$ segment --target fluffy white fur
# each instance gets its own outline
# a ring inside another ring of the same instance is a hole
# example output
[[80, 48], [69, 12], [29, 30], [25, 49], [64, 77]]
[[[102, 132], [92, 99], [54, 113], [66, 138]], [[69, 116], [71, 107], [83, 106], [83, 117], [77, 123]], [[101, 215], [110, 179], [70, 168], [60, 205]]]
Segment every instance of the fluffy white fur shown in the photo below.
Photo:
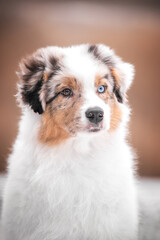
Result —
[[[129, 110], [127, 105], [119, 103], [123, 112], [123, 120], [116, 130], [110, 133], [108, 131], [110, 124], [110, 108], [96, 95], [93, 82], [97, 70], [97, 66], [84, 51], [83, 47], [79, 46], [62, 50], [69, 56], [65, 58], [64, 64], [68, 66], [69, 72], [81, 81], [85, 90], [85, 100], [81, 110], [81, 121], [85, 125], [87, 120], [84, 113], [89, 107], [98, 106], [105, 110], [104, 117], [105, 124], [103, 130], [97, 133], [90, 133], [86, 132], [80, 133], [53, 147], [40, 143], [37, 137], [41, 120], [41, 115], [35, 113], [27, 106], [23, 106], [23, 112], [19, 127], [19, 132], [13, 148], [13, 152], [9, 159], [9, 173], [4, 195], [4, 200], [2, 218], [3, 236], [3, 240], [115, 240], [136, 240], [138, 228], [138, 217], [133, 158], [133, 154], [125, 139], [126, 133], [125, 126], [129, 117]], [[132, 67], [119, 61], [119, 70], [126, 74], [124, 83], [122, 83], [122, 88], [126, 90], [130, 85], [133, 75]], [[101, 53], [103, 50], [113, 53], [110, 49], [101, 45]], [[107, 71], [104, 66], [98, 66], [100, 72]], [[53, 48], [49, 48], [49, 52], [56, 50]], [[78, 54], [78, 65], [75, 60]]]

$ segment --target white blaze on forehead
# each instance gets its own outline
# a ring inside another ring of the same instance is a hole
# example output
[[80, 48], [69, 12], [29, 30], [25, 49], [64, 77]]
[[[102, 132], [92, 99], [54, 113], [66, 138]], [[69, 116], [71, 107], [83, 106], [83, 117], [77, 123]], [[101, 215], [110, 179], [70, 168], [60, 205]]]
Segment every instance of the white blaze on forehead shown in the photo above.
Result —
[[63, 63], [66, 70], [68, 74], [74, 76], [77, 80], [81, 82], [85, 88], [93, 88], [95, 85], [95, 79], [97, 74], [104, 76], [109, 73], [109, 70], [107, 66], [106, 66], [101, 62], [96, 59], [93, 55], [88, 52], [88, 45], [85, 46], [83, 45], [79, 47], [75, 46], [70, 48], [66, 48], [65, 51], [65, 55], [63, 59]]

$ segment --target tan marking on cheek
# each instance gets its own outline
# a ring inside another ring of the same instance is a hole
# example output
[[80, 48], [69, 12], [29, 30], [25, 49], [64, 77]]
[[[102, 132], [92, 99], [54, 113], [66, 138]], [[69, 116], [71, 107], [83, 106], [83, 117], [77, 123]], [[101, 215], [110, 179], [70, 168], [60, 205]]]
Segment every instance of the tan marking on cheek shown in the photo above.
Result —
[[54, 116], [53, 117], [49, 107], [51, 106], [47, 106], [47, 108], [45, 112], [43, 113], [42, 117], [42, 121], [39, 133], [39, 138], [40, 142], [50, 145], [57, 145], [61, 143], [70, 137], [68, 133], [64, 130], [62, 126], [62, 122], [64, 121], [64, 113], [63, 111], [60, 113]]
[[73, 97], [70, 99], [68, 99], [69, 103], [67, 103], [65, 107], [62, 109], [58, 106], [63, 106], [66, 102], [68, 100], [61, 96], [57, 97], [59, 98], [54, 102], [48, 105], [46, 110], [43, 114], [42, 117], [42, 121], [39, 133], [39, 140], [43, 143], [53, 146], [57, 145], [63, 142], [69, 138], [73, 136], [75, 136], [76, 132], [80, 129], [77, 130], [77, 126], [79, 123], [79, 113], [82, 102], [81, 98], [78, 93], [78, 97]]
[[111, 132], [117, 129], [120, 124], [122, 120], [122, 111], [119, 105], [116, 101], [115, 99], [111, 101], [110, 106], [111, 112], [110, 127], [109, 132]]

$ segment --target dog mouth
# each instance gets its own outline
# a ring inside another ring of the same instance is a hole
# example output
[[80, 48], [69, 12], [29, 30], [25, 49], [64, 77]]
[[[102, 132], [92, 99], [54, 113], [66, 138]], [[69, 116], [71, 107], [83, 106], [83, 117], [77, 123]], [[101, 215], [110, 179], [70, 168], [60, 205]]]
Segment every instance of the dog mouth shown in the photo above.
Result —
[[88, 130], [90, 131], [88, 132], [98, 132], [102, 129], [98, 128], [93, 128]]
[[101, 131], [103, 128], [103, 124], [101, 123], [99, 124], [92, 125], [94, 124], [87, 125], [89, 126], [87, 128], [88, 132], [93, 133], [95, 133]]

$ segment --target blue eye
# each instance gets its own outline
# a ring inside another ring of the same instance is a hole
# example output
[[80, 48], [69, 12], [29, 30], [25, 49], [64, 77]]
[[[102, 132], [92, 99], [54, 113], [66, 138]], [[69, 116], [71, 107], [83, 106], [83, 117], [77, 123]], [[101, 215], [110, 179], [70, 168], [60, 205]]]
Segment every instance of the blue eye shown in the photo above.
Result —
[[100, 93], [104, 93], [106, 88], [106, 86], [102, 85], [98, 87], [98, 92]]

